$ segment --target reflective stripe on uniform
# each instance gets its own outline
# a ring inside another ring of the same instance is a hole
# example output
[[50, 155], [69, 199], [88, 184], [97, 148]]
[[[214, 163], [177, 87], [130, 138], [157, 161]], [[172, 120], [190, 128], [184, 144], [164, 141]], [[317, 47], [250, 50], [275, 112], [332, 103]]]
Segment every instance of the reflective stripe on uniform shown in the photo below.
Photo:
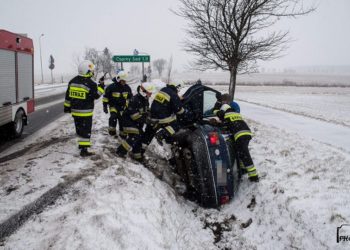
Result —
[[170, 98], [171, 98], [168, 94], [162, 91], [159, 91], [156, 95], [154, 99], [156, 101], [160, 103], [164, 103], [165, 100], [169, 102], [170, 102]]
[[127, 99], [129, 93], [127, 92], [123, 92], [122, 94], [125, 99]]
[[140, 133], [139, 129], [132, 127], [124, 127], [123, 130], [124, 133], [129, 134], [140, 134]]
[[110, 113], [114, 112], [117, 113], [118, 112], [116, 108], [114, 107], [110, 107], [110, 111], [109, 109]]
[[93, 116], [93, 109], [83, 110], [72, 109], [71, 112], [72, 116], [86, 117]]
[[172, 122], [176, 120], [176, 116], [174, 115], [172, 115], [166, 118], [160, 119], [156, 119], [154, 120], [158, 120], [159, 124], [163, 124]]
[[109, 101], [109, 99], [105, 97], [104, 96], [102, 100], [104, 103], [108, 103]]
[[140, 153], [134, 153], [133, 156], [135, 159], [141, 159], [142, 158], [142, 154]]
[[87, 86], [86, 86], [83, 84], [72, 83], [71, 85], [70, 83], [70, 88], [72, 88], [74, 90], [81, 90], [88, 93], [90, 90], [91, 89]]
[[240, 114], [232, 112], [229, 112], [225, 114], [224, 119], [228, 119], [233, 122], [236, 121], [242, 120], [242, 116]]
[[105, 91], [104, 90], [102, 87], [98, 86], [97, 90], [98, 88], [98, 94], [100, 95], [104, 94]]
[[242, 131], [238, 131], [234, 136], [235, 141], [238, 141], [236, 140], [242, 136], [247, 135], [248, 135], [252, 136], [252, 132], [249, 130], [240, 130]]
[[66, 100], [65, 99], [64, 106], [67, 107], [71, 107], [71, 105], [70, 101]]
[[175, 114], [179, 115], [183, 114], [185, 112], [184, 108], [182, 108]]
[[116, 128], [114, 127], [110, 127], [109, 126], [108, 131], [115, 132], [116, 130]]
[[175, 134], [175, 130], [170, 126], [166, 126], [165, 129], [171, 134], [169, 135], [174, 135]]
[[78, 142], [79, 145], [82, 146], [91, 146], [91, 143], [89, 138], [83, 138], [79, 137]]
[[91, 146], [91, 142], [86, 142], [80, 141], [77, 143], [81, 146]]
[[117, 92], [112, 92], [112, 96], [118, 98], [121, 96], [121, 93]]
[[129, 151], [133, 148], [124, 140], [122, 140], [121, 144], [125, 150]]
[[132, 120], [136, 120], [142, 117], [142, 115], [138, 112], [130, 116]]
[[257, 176], [257, 171], [255, 166], [254, 165], [250, 165], [252, 166], [246, 167], [247, 173], [248, 171], [248, 175], [249, 177], [256, 176]]

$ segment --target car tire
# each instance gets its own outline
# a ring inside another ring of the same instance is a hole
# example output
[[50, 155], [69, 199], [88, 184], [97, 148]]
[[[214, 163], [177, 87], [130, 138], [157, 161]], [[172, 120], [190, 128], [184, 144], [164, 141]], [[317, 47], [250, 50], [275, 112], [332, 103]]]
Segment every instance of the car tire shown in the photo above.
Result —
[[12, 122], [10, 127], [11, 133], [14, 138], [18, 138], [22, 135], [24, 127], [24, 116], [25, 118], [24, 111], [21, 109], [16, 112], [16, 113], [14, 121]]
[[216, 187], [210, 163], [208, 160], [207, 151], [205, 147], [205, 143], [199, 143], [204, 139], [198, 129], [193, 135], [192, 142], [190, 146], [194, 158], [192, 162], [192, 169], [194, 181], [196, 188], [198, 201], [201, 206], [211, 208], [217, 208], [219, 205], [219, 203], [216, 191]]

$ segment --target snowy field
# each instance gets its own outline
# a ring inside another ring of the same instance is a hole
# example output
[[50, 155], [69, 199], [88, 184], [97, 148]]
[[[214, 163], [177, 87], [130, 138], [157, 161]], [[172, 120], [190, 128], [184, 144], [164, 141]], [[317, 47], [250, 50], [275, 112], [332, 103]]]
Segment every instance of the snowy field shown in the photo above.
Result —
[[[306, 74], [270, 73], [255, 73], [253, 74], [245, 74], [237, 76], [237, 83], [243, 85], [287, 85], [310, 86], [343, 86], [350, 87], [350, 74]], [[173, 80], [180, 82], [182, 81], [189, 82], [194, 82], [200, 79], [206, 83], [213, 84], [228, 84], [230, 77], [228, 72], [196, 72], [190, 71], [192, 72], [175, 72], [172, 76]]]
[[[261, 177], [260, 183], [249, 183], [244, 175], [238, 194], [232, 202], [218, 210], [201, 208], [176, 193], [171, 181], [160, 180], [150, 170], [128, 158], [124, 160], [113, 156], [118, 140], [107, 136], [108, 116], [102, 112], [102, 106], [100, 101], [95, 110], [93, 133], [93, 148], [97, 155], [86, 160], [80, 158], [77, 151], [72, 117], [66, 115], [33, 136], [24, 144], [13, 147], [0, 154], [0, 232], [6, 231], [3, 226], [7, 219], [60, 184], [60, 195], [43, 210], [35, 213], [23, 226], [0, 243], [0, 249], [350, 249], [350, 242], [336, 243], [337, 227], [350, 222], [350, 153], [346, 151], [306, 137], [302, 131], [296, 132], [272, 126], [250, 116], [247, 120], [255, 135], [250, 145], [253, 158]], [[299, 114], [336, 124], [342, 124], [349, 129], [350, 90], [344, 88], [238, 87], [236, 97], [241, 100], [289, 112], [291, 116]], [[157, 156], [157, 168], [167, 173], [167, 165], [163, 158], [164, 150], [153, 142], [147, 154], [153, 157]], [[5, 156], [15, 154], [15, 158]], [[350, 132], [344, 136], [350, 138]]]
[[[345, 126], [350, 128], [350, 88], [330, 87], [304, 87], [282, 86], [238, 86], [236, 90], [235, 99], [239, 101], [243, 101], [288, 112], [305, 116]], [[228, 86], [213, 86], [217, 89], [223, 92], [228, 92]]]

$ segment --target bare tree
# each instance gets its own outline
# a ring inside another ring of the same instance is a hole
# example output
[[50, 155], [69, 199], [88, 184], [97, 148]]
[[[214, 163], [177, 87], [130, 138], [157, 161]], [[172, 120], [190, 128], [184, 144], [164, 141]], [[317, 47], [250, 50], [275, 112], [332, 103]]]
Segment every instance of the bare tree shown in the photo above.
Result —
[[278, 22], [281, 18], [302, 16], [311, 12], [316, 9], [312, 6], [305, 8], [303, 5], [303, 0], [179, 0], [181, 4], [180, 8], [174, 13], [185, 18], [189, 21], [189, 25], [187, 29], [188, 37], [184, 42], [185, 47], [185, 51], [192, 53], [197, 57], [193, 67], [200, 70], [215, 69], [221, 69], [230, 72], [230, 82], [229, 91], [231, 99], [234, 99], [237, 73], [257, 72], [257, 60], [270, 60], [279, 57], [282, 51], [286, 49], [289, 42], [288, 31], [272, 31], [271, 26]]
[[103, 53], [100, 57], [102, 69], [102, 72], [105, 74], [109, 73], [110, 78], [112, 78], [113, 65], [112, 60], [112, 54], [110, 50], [106, 47], [103, 51]]
[[171, 76], [172, 66], [173, 60], [173, 56], [171, 55], [169, 59], [169, 61], [167, 67], [167, 83], [170, 83], [171, 81]]
[[153, 61], [153, 65], [156, 70], [157, 72], [158, 70], [158, 74], [160, 78], [162, 75], [162, 73], [166, 64], [166, 60], [164, 59], [158, 59]]
[[55, 63], [55, 61], [53, 56], [51, 55], [50, 54], [49, 64], [49, 68], [51, 71], [51, 75], [52, 85], [54, 82], [53, 74], [53, 70], [55, 67], [54, 61]]

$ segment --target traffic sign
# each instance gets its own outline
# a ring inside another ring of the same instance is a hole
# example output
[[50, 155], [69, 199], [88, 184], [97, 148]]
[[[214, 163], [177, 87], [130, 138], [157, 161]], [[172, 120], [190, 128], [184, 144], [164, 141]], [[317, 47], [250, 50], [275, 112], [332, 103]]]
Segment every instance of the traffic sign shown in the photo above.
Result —
[[116, 55], [112, 57], [112, 60], [115, 62], [150, 62], [150, 55], [136, 55]]

